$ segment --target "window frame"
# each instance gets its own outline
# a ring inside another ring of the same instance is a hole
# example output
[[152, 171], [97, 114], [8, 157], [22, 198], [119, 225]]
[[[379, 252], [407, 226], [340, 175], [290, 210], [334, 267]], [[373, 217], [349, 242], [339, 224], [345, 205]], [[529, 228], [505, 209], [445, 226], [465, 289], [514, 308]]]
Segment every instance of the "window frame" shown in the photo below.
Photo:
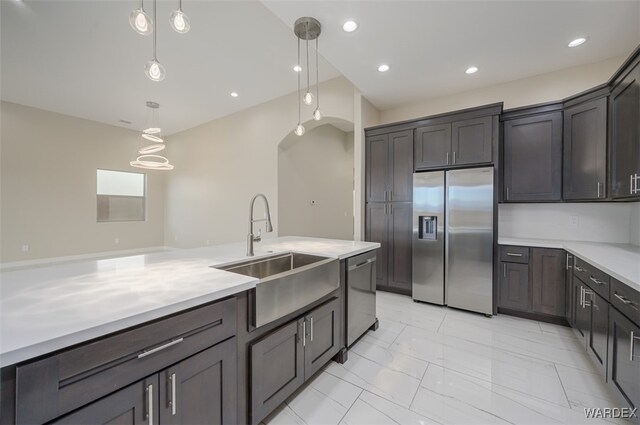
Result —
[[[102, 168], [96, 168], [94, 185], [96, 194], [95, 207], [96, 205], [95, 215], [96, 219], [96, 223], [110, 223], [139, 222], [143, 222], [147, 221], [147, 173], [143, 173], [131, 171], [125, 171], [116, 169]], [[143, 175], [143, 196], [125, 195], [102, 195], [97, 193], [98, 177], [98, 171], [105, 171], [123, 173]], [[98, 210], [98, 205], [100, 197], [107, 198], [115, 198], [126, 199], [131, 198], [138, 199], [142, 199], [142, 219], [115, 219], [103, 220], [99, 219]]]

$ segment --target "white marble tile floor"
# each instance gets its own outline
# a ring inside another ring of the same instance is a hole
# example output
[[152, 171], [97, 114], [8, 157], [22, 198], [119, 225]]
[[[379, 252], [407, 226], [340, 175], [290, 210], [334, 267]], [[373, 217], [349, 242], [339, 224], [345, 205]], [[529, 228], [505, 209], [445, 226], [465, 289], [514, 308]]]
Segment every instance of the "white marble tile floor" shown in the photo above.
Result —
[[377, 310], [380, 326], [376, 332], [369, 332], [350, 349], [347, 362], [342, 365], [332, 362], [264, 421], [269, 425], [292, 424], [324, 425], [427, 424], [587, 424], [612, 423], [584, 417], [584, 407], [620, 407], [612, 391], [597, 374], [586, 354], [569, 328], [501, 315], [490, 318], [477, 314], [415, 302], [409, 297], [378, 291]]

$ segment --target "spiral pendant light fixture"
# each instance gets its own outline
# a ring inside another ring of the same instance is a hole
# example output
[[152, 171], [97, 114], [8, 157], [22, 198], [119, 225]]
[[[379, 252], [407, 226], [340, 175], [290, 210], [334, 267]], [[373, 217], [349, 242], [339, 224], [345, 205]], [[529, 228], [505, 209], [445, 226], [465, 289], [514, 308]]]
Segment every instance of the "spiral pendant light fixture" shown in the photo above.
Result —
[[141, 147], [138, 152], [139, 154], [136, 160], [130, 162], [131, 166], [138, 168], [157, 170], [172, 170], [174, 167], [165, 156], [158, 155], [157, 152], [163, 151], [166, 147], [161, 136], [161, 129], [158, 124], [158, 110], [160, 105], [155, 102], [147, 101], [146, 106], [150, 109], [148, 126], [141, 132], [141, 140], [152, 142], [151, 144]]
[[301, 136], [305, 133], [305, 129], [301, 121], [301, 101], [306, 105], [312, 105], [314, 101], [314, 97], [311, 91], [310, 80], [309, 47], [309, 40], [316, 40], [316, 94], [315, 98], [316, 102], [316, 107], [312, 115], [313, 119], [318, 121], [322, 119], [319, 102], [319, 66], [318, 39], [321, 32], [321, 24], [317, 19], [310, 17], [303, 17], [296, 20], [294, 27], [294, 33], [298, 40], [298, 66], [300, 63], [300, 45], [302, 40], [305, 40], [306, 68], [307, 86], [305, 94], [301, 97], [301, 73], [297, 71], [298, 77], [298, 123], [294, 130], [294, 134]]

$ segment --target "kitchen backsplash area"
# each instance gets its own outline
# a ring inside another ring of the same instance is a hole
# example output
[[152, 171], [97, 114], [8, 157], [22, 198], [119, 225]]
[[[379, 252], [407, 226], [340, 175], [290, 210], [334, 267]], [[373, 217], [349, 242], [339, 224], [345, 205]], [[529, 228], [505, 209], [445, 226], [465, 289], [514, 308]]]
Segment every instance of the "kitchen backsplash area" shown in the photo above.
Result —
[[552, 203], [548, 204], [500, 204], [498, 209], [499, 213], [499, 237], [510, 237], [552, 239], [622, 243], [632, 243], [640, 246], [640, 226], [638, 222], [640, 215], [640, 203]]

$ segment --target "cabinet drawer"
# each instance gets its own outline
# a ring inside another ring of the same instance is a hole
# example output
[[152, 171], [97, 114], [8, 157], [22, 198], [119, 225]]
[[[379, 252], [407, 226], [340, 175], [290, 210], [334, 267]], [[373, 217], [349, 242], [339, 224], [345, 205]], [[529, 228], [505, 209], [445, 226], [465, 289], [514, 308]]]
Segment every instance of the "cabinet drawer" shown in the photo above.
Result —
[[99, 339], [16, 368], [16, 418], [18, 423], [39, 423], [48, 421], [150, 375], [187, 357], [235, 335], [236, 325], [236, 302], [233, 298], [182, 313]]
[[576, 256], [574, 267], [574, 275], [578, 276], [581, 280], [606, 300], [609, 300], [610, 277], [605, 273], [577, 257]]
[[611, 277], [611, 304], [633, 322], [640, 327], [640, 292], [636, 291], [625, 284]]
[[500, 251], [500, 260], [503, 262], [521, 263], [525, 264], [529, 263], [529, 248], [520, 246], [501, 246]]

